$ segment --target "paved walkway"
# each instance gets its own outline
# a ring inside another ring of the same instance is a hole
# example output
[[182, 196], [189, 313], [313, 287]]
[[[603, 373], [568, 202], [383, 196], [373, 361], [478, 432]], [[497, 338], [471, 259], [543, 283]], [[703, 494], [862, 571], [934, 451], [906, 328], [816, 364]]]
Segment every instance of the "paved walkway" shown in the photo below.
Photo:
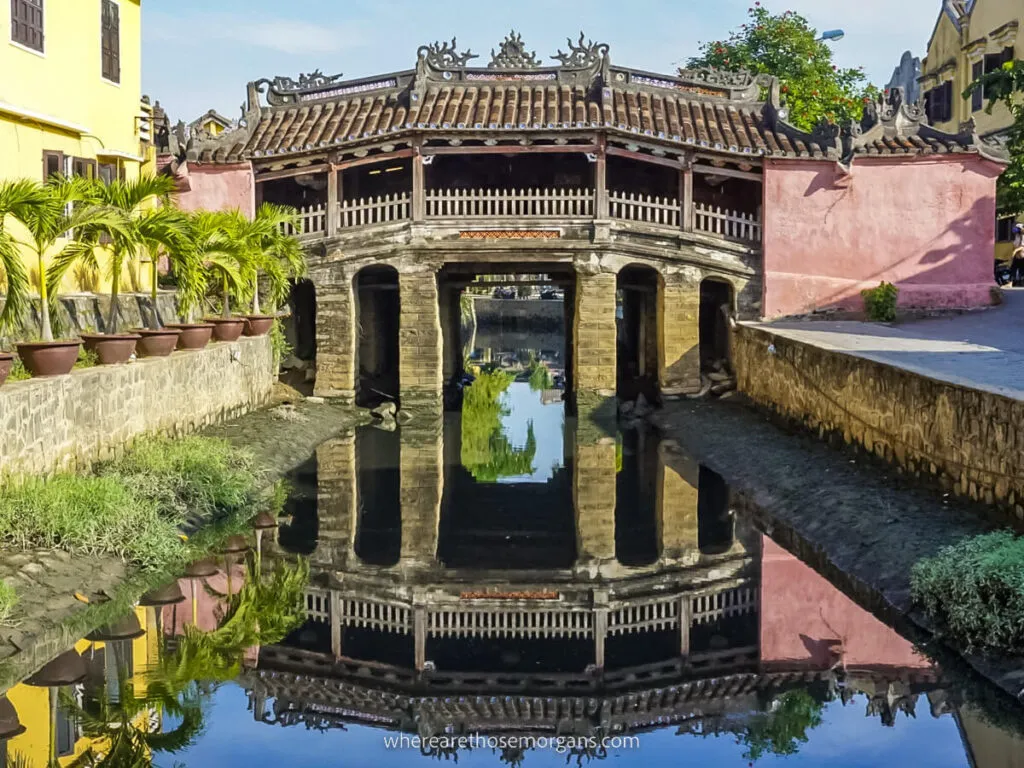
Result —
[[802, 342], [894, 365], [931, 377], [1024, 400], [1024, 289], [1006, 289], [1004, 305], [987, 310], [946, 317], [907, 321], [893, 326], [875, 323], [850, 321], [787, 321], [747, 324]]

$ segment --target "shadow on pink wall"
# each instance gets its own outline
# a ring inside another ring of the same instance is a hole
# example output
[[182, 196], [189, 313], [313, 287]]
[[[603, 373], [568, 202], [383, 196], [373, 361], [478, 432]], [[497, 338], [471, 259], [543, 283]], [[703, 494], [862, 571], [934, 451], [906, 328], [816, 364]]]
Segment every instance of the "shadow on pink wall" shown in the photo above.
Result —
[[821, 576], [765, 535], [762, 546], [761, 609], [760, 645], [762, 663], [766, 669], [803, 667], [822, 670], [836, 667], [866, 669], [926, 669], [932, 666], [928, 660], [918, 654], [911, 643], [855, 603]]
[[831, 162], [769, 160], [766, 164], [764, 188], [764, 315], [771, 318], [828, 308], [860, 311], [863, 307], [860, 291], [886, 281], [900, 287], [900, 306], [936, 308], [973, 307], [991, 304], [995, 229], [995, 184], [1002, 167], [976, 155], [913, 159], [857, 159], [850, 175], [842, 175]]

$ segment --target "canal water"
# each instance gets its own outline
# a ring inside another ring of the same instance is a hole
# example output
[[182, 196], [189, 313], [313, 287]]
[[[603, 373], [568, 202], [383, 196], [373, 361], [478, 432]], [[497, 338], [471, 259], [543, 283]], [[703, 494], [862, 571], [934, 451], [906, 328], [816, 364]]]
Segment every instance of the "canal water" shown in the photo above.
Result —
[[252, 539], [259, 553], [222, 557], [146, 599], [133, 614], [78, 641], [74, 651], [9, 691], [0, 708], [1, 754], [10, 766], [411, 766], [449, 759], [468, 766], [564, 766], [609, 761], [621, 766], [1017, 766], [1024, 757], [1024, 725], [967, 697], [963, 680], [919, 653], [908, 639], [858, 605], [732, 509], [727, 479], [692, 461], [666, 466], [655, 434], [638, 428], [598, 435], [568, 416], [562, 399], [564, 350], [546, 340], [479, 336], [467, 359], [474, 380], [464, 389], [462, 413], [392, 431], [370, 425], [327, 441], [292, 477], [280, 527]]

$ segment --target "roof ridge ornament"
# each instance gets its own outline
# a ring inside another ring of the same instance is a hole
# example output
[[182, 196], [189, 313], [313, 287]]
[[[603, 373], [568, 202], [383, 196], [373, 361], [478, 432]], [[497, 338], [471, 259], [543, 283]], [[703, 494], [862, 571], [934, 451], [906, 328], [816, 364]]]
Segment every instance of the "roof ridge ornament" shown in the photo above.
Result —
[[450, 43], [437, 41], [420, 47], [417, 52], [418, 58], [425, 61], [430, 67], [440, 70], [464, 69], [472, 59], [480, 58], [478, 54], [473, 54], [469, 48], [462, 53], [457, 52], [457, 38], [453, 37]]
[[743, 69], [735, 71], [706, 67], [691, 69], [680, 68], [677, 75], [678, 79], [707, 85], [737, 89], [747, 88], [758, 81], [758, 77], [753, 74], [748, 70]]
[[587, 40], [584, 32], [580, 31], [578, 42], [574, 44], [572, 38], [567, 38], [569, 52], [564, 54], [560, 48], [552, 58], [559, 61], [562, 68], [581, 69], [590, 68], [599, 65], [610, 52], [609, 45], [602, 43], [596, 43], [592, 40]]
[[527, 51], [521, 35], [513, 29], [500, 44], [497, 52], [492, 48], [492, 60], [488, 65], [488, 69], [512, 69], [516, 70], [540, 68], [541, 63], [537, 56], [535, 51]]

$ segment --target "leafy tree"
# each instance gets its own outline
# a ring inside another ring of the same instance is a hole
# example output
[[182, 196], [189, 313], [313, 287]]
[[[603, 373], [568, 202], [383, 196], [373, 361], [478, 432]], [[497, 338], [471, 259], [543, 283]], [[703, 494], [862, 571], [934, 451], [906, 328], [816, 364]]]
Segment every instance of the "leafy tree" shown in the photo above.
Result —
[[808, 742], [807, 731], [821, 725], [824, 704], [814, 699], [806, 690], [793, 690], [785, 693], [778, 699], [772, 711], [755, 716], [738, 739], [746, 748], [744, 759], [753, 762], [766, 755], [788, 756], [798, 753], [801, 744]]
[[823, 119], [836, 123], [860, 119], [865, 101], [877, 95], [878, 89], [869, 84], [861, 68], [839, 68], [833, 63], [832, 50], [827, 43], [818, 39], [818, 34], [804, 17], [791, 11], [774, 15], [758, 2], [749, 11], [749, 20], [726, 39], [702, 43], [699, 55], [688, 60], [687, 68], [711, 67], [731, 71], [747, 70], [755, 74], [775, 75], [780, 79], [783, 98], [789, 110], [789, 121], [799, 128], [809, 131]]
[[243, 245], [247, 254], [244, 264], [243, 282], [247, 293], [251, 294], [252, 311], [255, 316], [261, 314], [260, 293], [260, 281], [262, 277], [269, 290], [268, 297], [271, 310], [276, 309], [287, 297], [290, 286], [289, 280], [306, 275], [306, 264], [301, 245], [294, 236], [284, 234], [286, 229], [295, 229], [297, 218], [293, 208], [265, 203], [258, 210], [253, 220], [249, 221], [239, 212], [233, 213], [233, 224], [236, 237]]
[[536, 442], [532, 422], [528, 427], [526, 446], [521, 449], [514, 448], [507, 438], [501, 420], [509, 411], [502, 401], [502, 396], [514, 380], [514, 376], [506, 372], [497, 370], [488, 372], [481, 372], [471, 386], [466, 389], [463, 397], [461, 458], [463, 464], [478, 482], [494, 482], [499, 478], [532, 473], [536, 450]]
[[181, 264], [191, 273], [185, 274], [180, 270], [176, 273], [179, 279], [179, 297], [183, 309], [191, 321], [195, 309], [202, 301], [210, 282], [215, 282], [222, 295], [224, 317], [230, 317], [230, 298], [233, 292], [237, 293], [242, 285], [246, 251], [234, 235], [236, 225], [235, 214], [231, 212], [216, 212], [201, 211], [190, 214], [186, 244], [190, 256]]
[[1014, 121], [1007, 131], [1007, 147], [1010, 153], [1010, 163], [998, 181], [997, 190], [997, 201], [998, 213], [1002, 216], [1016, 216], [1024, 213], [1024, 61], [1017, 60], [1004, 63], [1002, 67], [983, 76], [969, 86], [963, 95], [967, 99], [980, 88], [988, 98], [987, 109], [990, 113], [994, 105], [1000, 102], [1005, 103]]

